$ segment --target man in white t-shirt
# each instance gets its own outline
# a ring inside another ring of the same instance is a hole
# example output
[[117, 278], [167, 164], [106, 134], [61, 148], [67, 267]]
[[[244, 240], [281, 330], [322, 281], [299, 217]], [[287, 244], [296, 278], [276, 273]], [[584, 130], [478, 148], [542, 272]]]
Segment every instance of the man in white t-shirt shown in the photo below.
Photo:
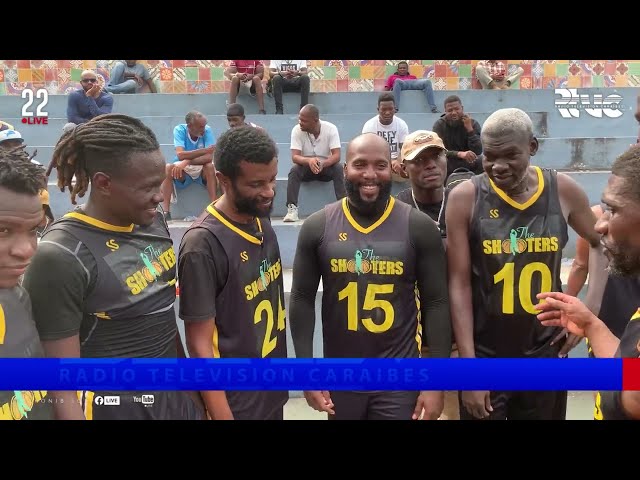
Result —
[[310, 83], [310, 79], [307, 73], [307, 60], [271, 60], [270, 64], [270, 68], [272, 79], [273, 94], [275, 102], [276, 114], [283, 114], [283, 109], [282, 96], [283, 92], [299, 92], [301, 97], [300, 107], [307, 105], [309, 101]]
[[346, 197], [343, 169], [340, 164], [341, 146], [338, 130], [335, 125], [327, 121], [320, 120], [318, 108], [314, 105], [309, 104], [301, 108], [299, 115], [299, 123], [291, 131], [291, 152], [293, 164], [288, 176], [287, 199], [288, 214], [283, 218], [283, 222], [294, 222], [299, 220], [298, 211], [298, 198], [301, 182], [318, 181], [333, 181], [336, 200]]
[[409, 133], [408, 124], [403, 120], [395, 115], [395, 102], [393, 94], [389, 92], [383, 92], [378, 99], [378, 115], [367, 121], [363, 126], [362, 133], [375, 133], [385, 139], [389, 144], [391, 152], [393, 179], [395, 181], [405, 181], [408, 177], [403, 168], [400, 159], [400, 152], [405, 138]]

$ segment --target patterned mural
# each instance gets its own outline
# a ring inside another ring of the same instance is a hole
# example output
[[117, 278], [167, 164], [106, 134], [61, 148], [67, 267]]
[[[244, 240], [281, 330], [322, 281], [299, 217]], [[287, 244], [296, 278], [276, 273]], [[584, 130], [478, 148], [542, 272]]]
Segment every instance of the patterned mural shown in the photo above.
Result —
[[[522, 65], [524, 73], [512, 88], [533, 89], [568, 87], [584, 88], [593, 87], [636, 87], [640, 85], [640, 61], [630, 60], [504, 60], [510, 71]], [[83, 69], [94, 69], [103, 80], [107, 80], [115, 60], [0, 60], [0, 95], [19, 95], [24, 88], [45, 88], [52, 94], [64, 94], [79, 87], [78, 82]], [[381, 91], [387, 77], [395, 71], [395, 65], [401, 60], [308, 60], [312, 92], [354, 92]], [[228, 91], [229, 81], [224, 78], [223, 72], [230, 60], [141, 60], [150, 70], [160, 93], [215, 93]], [[478, 60], [408, 60], [411, 73], [419, 78], [428, 78], [432, 80], [435, 90], [462, 90], [480, 87], [473, 73]]]

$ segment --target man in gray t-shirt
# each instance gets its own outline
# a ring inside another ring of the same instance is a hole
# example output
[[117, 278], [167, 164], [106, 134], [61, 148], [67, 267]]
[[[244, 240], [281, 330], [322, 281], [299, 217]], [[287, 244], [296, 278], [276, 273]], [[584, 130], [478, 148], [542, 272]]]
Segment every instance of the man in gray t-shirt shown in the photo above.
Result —
[[112, 94], [131, 93], [139, 93], [146, 82], [152, 94], [157, 92], [157, 91], [148, 70], [144, 65], [137, 63], [137, 60], [125, 60], [117, 63], [110, 73], [110, 77], [109, 81], [105, 87], [105, 90]]

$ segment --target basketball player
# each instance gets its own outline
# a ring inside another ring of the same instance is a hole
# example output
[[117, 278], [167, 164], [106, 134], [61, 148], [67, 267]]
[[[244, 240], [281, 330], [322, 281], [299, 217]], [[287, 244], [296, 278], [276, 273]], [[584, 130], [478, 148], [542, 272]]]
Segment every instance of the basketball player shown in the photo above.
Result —
[[[451, 334], [446, 277], [446, 259], [438, 227], [426, 215], [391, 196], [391, 157], [388, 143], [374, 133], [365, 133], [353, 139], [348, 146], [344, 171], [347, 198], [328, 205], [308, 218], [301, 227], [293, 268], [293, 280], [289, 312], [294, 346], [298, 357], [313, 357], [313, 336], [315, 325], [315, 301], [319, 280], [323, 280], [322, 315], [324, 358], [420, 358], [423, 324], [431, 357], [449, 358], [451, 351]], [[308, 392], [304, 394], [311, 408], [329, 413], [329, 419], [379, 420], [384, 419], [437, 419], [443, 410], [443, 392], [393, 391], [384, 392], [324, 391]]]
[[[33, 319], [29, 296], [19, 282], [36, 249], [36, 235], [38, 226], [44, 216], [39, 199], [38, 194], [44, 179], [44, 171], [23, 157], [27, 155], [21, 150], [8, 151], [0, 149], [0, 358], [24, 358], [43, 357], [44, 354]], [[41, 419], [53, 419], [52, 405], [46, 399], [47, 392], [43, 391], [0, 391], [0, 420]]]
[[[61, 189], [70, 188], [72, 204], [92, 187], [86, 204], [59, 218], [45, 231], [31, 265], [25, 276], [24, 285], [32, 298], [35, 321], [48, 357], [115, 358], [176, 358], [182, 346], [178, 333], [174, 307], [176, 292], [176, 257], [163, 213], [158, 207], [163, 199], [160, 188], [164, 176], [165, 162], [154, 133], [138, 119], [119, 114], [105, 114], [64, 133], [52, 153], [58, 174], [58, 185]], [[204, 419], [204, 411], [198, 409], [189, 392], [154, 391], [148, 392], [82, 392], [60, 391], [49, 393], [58, 400], [54, 404], [58, 419]], [[120, 405], [115, 407], [93, 399], [105, 395], [120, 396]], [[154, 405], [148, 408], [133, 398], [143, 394], [154, 394]]]
[[[185, 321], [186, 341], [190, 356], [202, 358], [287, 358], [286, 335], [286, 322], [282, 265], [277, 238], [268, 218], [273, 206], [278, 159], [275, 143], [264, 131], [251, 127], [238, 127], [227, 130], [219, 139], [214, 156], [218, 179], [226, 194], [207, 207], [185, 234], [179, 251], [180, 317]], [[263, 420], [283, 420], [283, 405], [288, 401], [288, 391], [202, 391], [202, 396], [210, 417], [216, 419]]]
[[[566, 175], [530, 165], [530, 157], [537, 152], [538, 142], [533, 134], [531, 118], [520, 109], [508, 108], [496, 111], [484, 122], [482, 134], [484, 173], [452, 190], [447, 202], [447, 249], [453, 326], [460, 357], [557, 357], [563, 342], [551, 343], [561, 329], [542, 327], [536, 317], [536, 294], [542, 291], [560, 291], [561, 285], [560, 272], [563, 248], [568, 239], [567, 224], [588, 241], [595, 252], [591, 260], [600, 260], [599, 239], [594, 230], [595, 218], [589, 206], [586, 194], [572, 178]], [[566, 414], [566, 392], [545, 392], [461, 391], [461, 419], [483, 418], [494, 419], [564, 419]], [[595, 268], [603, 268], [600, 262]]]
[[[640, 275], [640, 181], [640, 147], [634, 145], [613, 162], [610, 176], [602, 197], [604, 211], [596, 225], [596, 230], [601, 236], [601, 242], [610, 261], [608, 268], [611, 278], [615, 276], [637, 279]], [[554, 327], [560, 326], [577, 335], [586, 336], [596, 358], [640, 358], [640, 308], [633, 314], [620, 339], [577, 298], [558, 292], [544, 292], [537, 295], [541, 302], [535, 307], [542, 311], [537, 317], [543, 325]], [[602, 391], [598, 397], [596, 403], [596, 419], [615, 420], [640, 419], [640, 391]]]

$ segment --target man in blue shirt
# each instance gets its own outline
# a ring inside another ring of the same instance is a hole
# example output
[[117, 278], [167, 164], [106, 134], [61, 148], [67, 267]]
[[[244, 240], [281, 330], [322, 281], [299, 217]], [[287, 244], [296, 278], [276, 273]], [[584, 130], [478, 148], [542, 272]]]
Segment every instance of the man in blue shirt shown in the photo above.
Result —
[[98, 83], [96, 73], [91, 70], [82, 71], [80, 83], [82, 88], [68, 94], [67, 117], [68, 123], [64, 125], [63, 130], [65, 131], [76, 126], [87, 122], [98, 115], [107, 114], [112, 112], [113, 104], [113, 99], [112, 95], [103, 90], [102, 86]]
[[174, 146], [176, 150], [176, 155], [171, 163], [166, 166], [166, 178], [162, 185], [163, 207], [167, 220], [171, 220], [170, 211], [170, 202], [173, 185], [177, 189], [183, 189], [194, 183], [198, 183], [206, 187], [212, 203], [217, 197], [217, 185], [213, 160], [213, 155], [215, 148], [215, 139], [211, 127], [207, 125], [207, 117], [199, 111], [191, 111], [185, 115], [185, 124], [177, 125], [174, 129]]

